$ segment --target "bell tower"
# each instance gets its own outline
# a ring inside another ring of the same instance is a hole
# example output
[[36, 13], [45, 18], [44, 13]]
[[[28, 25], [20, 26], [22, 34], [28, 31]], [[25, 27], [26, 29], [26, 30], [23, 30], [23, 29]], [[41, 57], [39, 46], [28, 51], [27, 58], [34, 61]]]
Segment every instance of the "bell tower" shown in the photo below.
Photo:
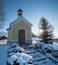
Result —
[[18, 16], [22, 16], [23, 11], [20, 9], [19, 9], [17, 13], [18, 13]]

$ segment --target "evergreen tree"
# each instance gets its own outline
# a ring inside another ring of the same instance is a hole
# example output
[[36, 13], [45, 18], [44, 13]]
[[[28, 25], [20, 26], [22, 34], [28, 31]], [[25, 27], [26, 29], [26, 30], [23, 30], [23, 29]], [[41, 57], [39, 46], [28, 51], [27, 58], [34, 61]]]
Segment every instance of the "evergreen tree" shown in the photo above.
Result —
[[54, 27], [53, 29], [52, 25], [50, 25], [48, 21], [47, 20], [47, 19], [43, 18], [45, 17], [42, 17], [39, 24], [39, 33], [40, 31], [39, 37], [41, 41], [42, 42], [47, 43], [51, 43], [52, 44], [53, 43], [53, 39], [54, 35], [53, 36], [53, 31]]

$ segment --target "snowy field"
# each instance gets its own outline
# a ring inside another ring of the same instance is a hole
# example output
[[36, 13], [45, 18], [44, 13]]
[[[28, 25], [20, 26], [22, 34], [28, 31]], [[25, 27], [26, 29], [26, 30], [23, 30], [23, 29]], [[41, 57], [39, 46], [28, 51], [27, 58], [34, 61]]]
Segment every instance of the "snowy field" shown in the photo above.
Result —
[[[22, 45], [22, 46], [25, 50], [27, 54], [31, 55], [33, 58], [33, 65], [58, 65], [58, 57], [55, 57], [51, 54], [53, 53], [44, 53], [42, 52], [43, 48], [41, 48], [41, 49], [36, 47], [34, 44], [39, 42], [33, 41], [33, 45], [29, 46], [25, 45], [26, 46]], [[6, 65], [6, 62], [8, 58], [7, 54], [9, 50], [10, 46], [11, 45], [7, 44], [7, 40], [4, 40], [0, 41], [0, 65]], [[52, 48], [58, 50], [58, 44], [53, 43], [55, 44], [51, 45], [54, 47]]]

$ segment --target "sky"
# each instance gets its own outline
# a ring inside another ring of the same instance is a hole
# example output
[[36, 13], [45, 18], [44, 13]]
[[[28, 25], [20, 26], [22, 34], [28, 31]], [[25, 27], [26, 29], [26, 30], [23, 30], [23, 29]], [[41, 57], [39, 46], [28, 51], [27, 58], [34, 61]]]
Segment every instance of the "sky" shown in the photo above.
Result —
[[57, 38], [58, 36], [58, 0], [4, 0], [4, 5], [6, 14], [5, 21], [5, 25], [3, 29], [3, 31], [6, 31], [7, 28], [9, 28], [9, 23], [13, 22], [16, 18], [17, 20], [17, 11], [20, 7], [23, 11], [23, 15], [25, 18], [26, 19], [33, 25], [32, 27], [32, 31], [34, 34], [38, 34], [39, 32], [38, 31], [38, 27], [40, 20], [41, 17], [44, 17], [49, 21], [50, 25], [51, 23], [54, 28], [54, 34]]

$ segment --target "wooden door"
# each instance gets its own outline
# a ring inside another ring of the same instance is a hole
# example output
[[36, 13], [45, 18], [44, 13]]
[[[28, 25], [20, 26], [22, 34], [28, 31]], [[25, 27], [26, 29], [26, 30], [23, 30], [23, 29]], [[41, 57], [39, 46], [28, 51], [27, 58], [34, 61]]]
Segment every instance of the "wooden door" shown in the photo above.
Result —
[[18, 40], [19, 44], [24, 44], [25, 42], [25, 30], [19, 30], [18, 33]]

